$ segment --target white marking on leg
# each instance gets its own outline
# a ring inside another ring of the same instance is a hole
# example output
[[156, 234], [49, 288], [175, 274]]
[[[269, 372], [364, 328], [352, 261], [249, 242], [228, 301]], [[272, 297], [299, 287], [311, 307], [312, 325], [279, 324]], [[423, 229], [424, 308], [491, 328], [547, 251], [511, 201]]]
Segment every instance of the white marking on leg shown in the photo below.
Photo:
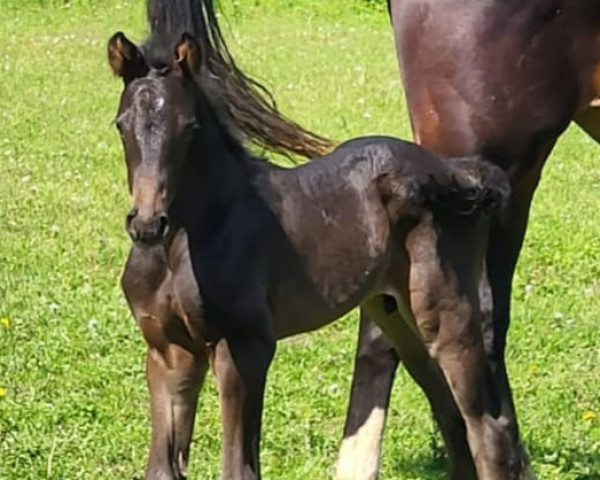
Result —
[[342, 442], [338, 459], [335, 480], [376, 480], [379, 468], [380, 454], [381, 444], [385, 420], [385, 410], [379, 407], [375, 407], [371, 412], [365, 423], [352, 436], [345, 438]]

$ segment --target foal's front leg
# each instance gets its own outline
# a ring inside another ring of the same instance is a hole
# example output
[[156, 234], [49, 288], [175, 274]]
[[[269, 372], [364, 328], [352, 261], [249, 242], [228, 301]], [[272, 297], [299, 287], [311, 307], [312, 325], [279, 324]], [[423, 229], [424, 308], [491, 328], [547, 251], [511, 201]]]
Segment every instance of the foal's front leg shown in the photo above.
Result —
[[222, 480], [260, 480], [259, 451], [263, 402], [267, 371], [275, 352], [275, 341], [262, 338], [230, 337], [219, 341], [214, 348], [214, 366], [219, 392], [223, 427]]
[[175, 343], [167, 343], [158, 348], [149, 342], [147, 357], [147, 378], [151, 401], [152, 437], [146, 475], [147, 480], [185, 480], [187, 473], [187, 466], [196, 410], [198, 395], [206, 374], [208, 362], [205, 355], [195, 354]]
[[171, 278], [168, 272], [166, 256], [163, 247], [148, 249], [134, 246], [130, 253], [122, 279], [123, 289], [133, 314], [137, 321], [147, 344], [146, 374], [150, 394], [152, 425], [152, 438], [146, 473], [146, 480], [181, 480], [185, 478], [198, 394], [204, 380], [209, 361], [202, 340], [192, 338], [185, 321], [173, 313], [171, 301], [173, 294]]

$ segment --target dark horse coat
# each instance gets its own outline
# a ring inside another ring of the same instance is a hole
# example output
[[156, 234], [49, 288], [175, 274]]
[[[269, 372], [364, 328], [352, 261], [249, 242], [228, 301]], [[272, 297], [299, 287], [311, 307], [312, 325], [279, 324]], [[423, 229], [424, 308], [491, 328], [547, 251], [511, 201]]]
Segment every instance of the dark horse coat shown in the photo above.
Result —
[[202, 48], [190, 34], [163, 37], [142, 51], [119, 32], [111, 38], [108, 48], [110, 65], [125, 83], [116, 122], [122, 139], [133, 203], [126, 227], [134, 243], [122, 280], [127, 299], [148, 345], [147, 374], [152, 406], [152, 442], [146, 477], [153, 480], [185, 478], [197, 398], [210, 360], [213, 365], [219, 389], [224, 431], [222, 479], [260, 479], [259, 446], [264, 386], [276, 339], [324, 326], [360, 303], [400, 350], [424, 352], [422, 366], [447, 380], [448, 389], [439, 392], [443, 399], [454, 396], [467, 421], [472, 448], [479, 454], [482, 478], [498, 480], [511, 478], [508, 464], [498, 465], [498, 446], [509, 456], [517, 447], [496, 436], [495, 420], [486, 415], [490, 408], [485, 390], [489, 375], [485, 365], [477, 287], [481, 274], [483, 247], [473, 241], [487, 225], [487, 214], [498, 210], [508, 194], [507, 180], [499, 169], [478, 158], [441, 159], [415, 144], [384, 137], [370, 137], [347, 142], [329, 155], [297, 168], [283, 169], [251, 156], [236, 138], [226, 94], [206, 82]]

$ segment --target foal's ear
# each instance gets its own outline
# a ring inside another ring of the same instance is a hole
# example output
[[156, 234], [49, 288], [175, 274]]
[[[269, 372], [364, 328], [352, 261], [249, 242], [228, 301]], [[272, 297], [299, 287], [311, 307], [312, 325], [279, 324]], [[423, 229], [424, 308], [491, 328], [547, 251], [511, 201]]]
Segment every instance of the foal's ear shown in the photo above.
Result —
[[121, 32], [116, 32], [110, 39], [108, 43], [108, 61], [115, 75], [121, 77], [126, 84], [135, 79], [146, 75], [149, 69], [141, 50]]
[[193, 36], [188, 33], [183, 33], [181, 39], [175, 48], [175, 61], [185, 75], [189, 77], [192, 77], [199, 72], [201, 63], [201, 56], [199, 45]]

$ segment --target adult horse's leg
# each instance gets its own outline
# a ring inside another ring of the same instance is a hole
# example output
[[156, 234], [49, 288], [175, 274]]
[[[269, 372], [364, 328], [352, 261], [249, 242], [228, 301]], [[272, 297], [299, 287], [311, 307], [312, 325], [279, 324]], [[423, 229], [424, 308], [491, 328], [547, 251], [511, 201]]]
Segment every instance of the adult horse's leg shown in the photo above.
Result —
[[218, 385], [223, 427], [223, 443], [221, 480], [260, 480], [260, 470], [259, 455], [262, 411], [267, 371], [274, 354], [275, 343], [261, 339], [245, 338], [238, 337], [219, 340], [214, 349], [214, 368]]
[[[506, 337], [510, 323], [510, 307], [513, 276], [525, 235], [532, 198], [540, 178], [542, 165], [552, 148], [553, 142], [538, 156], [539, 160], [519, 184], [515, 185], [509, 202], [501, 218], [493, 224], [491, 229], [486, 260], [489, 283], [493, 300], [493, 310], [484, 313], [483, 320], [484, 347], [497, 392], [496, 398], [499, 412], [503, 420], [502, 429], [513, 438], [520, 439], [517, 418], [505, 362]], [[519, 440], [521, 462], [522, 462], [523, 478], [536, 478], [531, 468], [526, 450]]]
[[335, 478], [339, 480], [373, 480], [377, 478], [383, 433], [392, 385], [399, 360], [396, 351], [378, 326], [370, 320], [361, 307], [359, 333], [350, 398], [342, 443], [339, 454]]
[[151, 346], [147, 353], [147, 378], [151, 401], [152, 435], [151, 446], [146, 475], [147, 480], [181, 480], [185, 479], [198, 395], [206, 374], [208, 362], [206, 356], [194, 354], [179, 345], [165, 343], [160, 350]]

